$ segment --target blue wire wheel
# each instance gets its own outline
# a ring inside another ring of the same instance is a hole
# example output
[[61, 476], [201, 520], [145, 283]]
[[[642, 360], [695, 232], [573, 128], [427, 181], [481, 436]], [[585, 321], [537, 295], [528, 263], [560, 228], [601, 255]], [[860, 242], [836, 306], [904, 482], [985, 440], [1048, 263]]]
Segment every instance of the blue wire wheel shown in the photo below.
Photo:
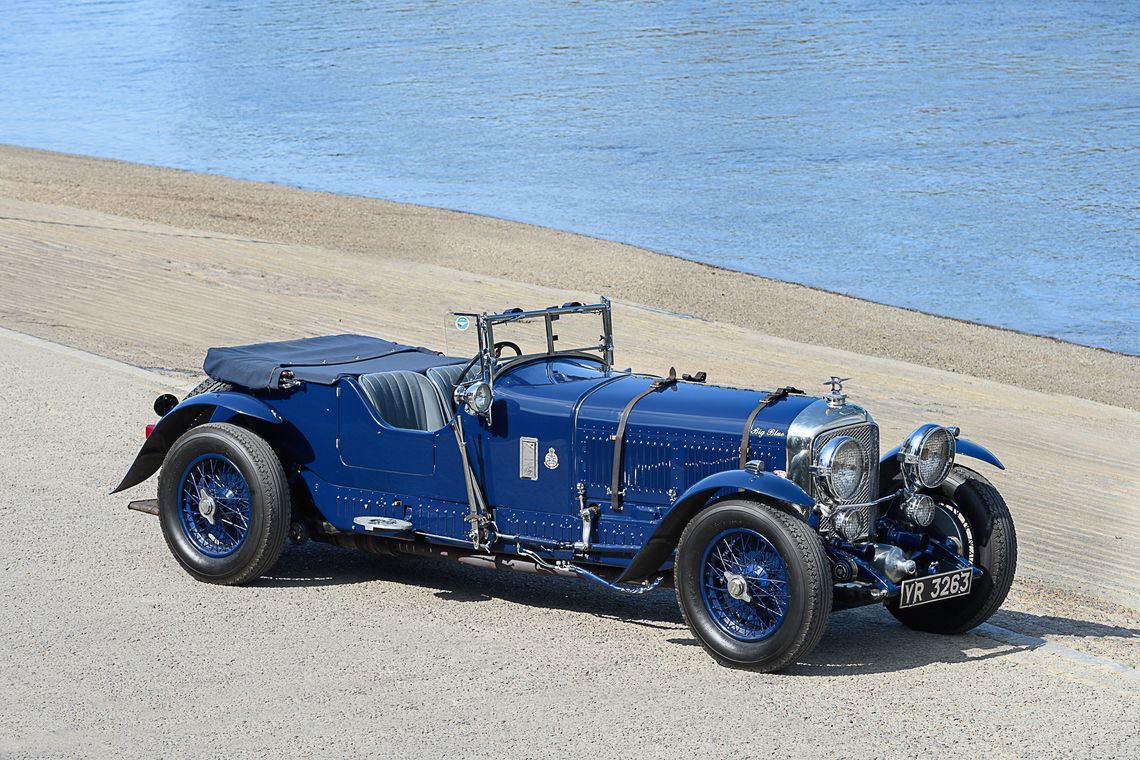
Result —
[[251, 492], [245, 478], [235, 464], [228, 457], [215, 453], [207, 453], [194, 458], [186, 467], [181, 477], [179, 491], [179, 518], [183, 532], [194, 548], [206, 556], [218, 558], [229, 556], [239, 549], [250, 531], [252, 504]]
[[761, 641], [773, 635], [784, 621], [790, 605], [790, 586], [787, 567], [783, 558], [772, 543], [757, 531], [740, 527], [723, 530], [707, 544], [700, 566], [702, 600], [713, 622], [730, 637], [743, 642]]

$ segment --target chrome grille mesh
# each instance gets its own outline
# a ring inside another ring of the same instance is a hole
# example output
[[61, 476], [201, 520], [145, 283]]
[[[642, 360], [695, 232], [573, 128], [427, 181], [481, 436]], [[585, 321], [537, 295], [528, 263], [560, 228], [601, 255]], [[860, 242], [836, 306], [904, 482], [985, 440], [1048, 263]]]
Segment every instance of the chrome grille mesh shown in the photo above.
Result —
[[[840, 436], [849, 436], [855, 439], [863, 449], [868, 462], [868, 472], [853, 498], [841, 503], [865, 503], [871, 501], [878, 492], [879, 435], [877, 425], [869, 422], [830, 430], [817, 436], [812, 443], [812, 461], [815, 461], [815, 456], [822, 447], [831, 440]], [[871, 535], [874, 536], [874, 524], [877, 520], [877, 508], [867, 506], [859, 508], [865, 524], [869, 527]], [[827, 498], [820, 483], [813, 477], [812, 496], [818, 500]], [[831, 517], [821, 520], [820, 529], [830, 532], [833, 527]]]

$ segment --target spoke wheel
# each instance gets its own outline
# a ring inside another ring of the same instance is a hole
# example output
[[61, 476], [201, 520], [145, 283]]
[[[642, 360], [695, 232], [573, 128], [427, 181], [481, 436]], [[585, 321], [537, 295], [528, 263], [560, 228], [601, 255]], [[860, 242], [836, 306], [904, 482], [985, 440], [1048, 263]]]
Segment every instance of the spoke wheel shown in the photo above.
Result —
[[246, 583], [259, 577], [277, 561], [284, 547], [290, 519], [290, 497], [282, 464], [268, 443], [253, 432], [231, 424], [213, 423], [193, 427], [180, 437], [167, 453], [160, 473], [158, 493], [160, 524], [169, 549], [185, 570], [194, 577], [205, 582], [230, 585]]
[[740, 500], [726, 500], [701, 510], [686, 527], [677, 550], [674, 572], [676, 593], [683, 616], [698, 642], [722, 665], [765, 671], [781, 670], [808, 654], [816, 646], [824, 631], [832, 603], [830, 568], [821, 542], [813, 530], [800, 519], [762, 503]]
[[770, 541], [754, 530], [737, 528], [723, 531], [709, 543], [703, 558], [702, 598], [713, 620], [725, 633], [740, 641], [758, 641], [766, 638], [777, 630], [785, 618], [790, 602], [789, 582], [787, 568], [782, 557]]
[[252, 504], [250, 489], [239, 469], [231, 460], [221, 454], [203, 454], [192, 460], [183, 473], [179, 512], [183, 530], [196, 549], [210, 557], [227, 557], [239, 548], [249, 532]]

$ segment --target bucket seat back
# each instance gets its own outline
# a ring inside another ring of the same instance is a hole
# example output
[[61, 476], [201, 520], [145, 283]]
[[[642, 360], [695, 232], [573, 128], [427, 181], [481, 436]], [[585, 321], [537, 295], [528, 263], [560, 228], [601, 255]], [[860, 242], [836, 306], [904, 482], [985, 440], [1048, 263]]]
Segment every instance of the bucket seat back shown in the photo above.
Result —
[[411, 371], [399, 370], [360, 375], [359, 382], [365, 394], [382, 419], [393, 427], [433, 432], [443, 427], [450, 417], [450, 411], [444, 408], [435, 385], [424, 375]]
[[[454, 396], [454, 389], [460, 382], [466, 363], [460, 364], [447, 365], [428, 368], [426, 372], [428, 379], [435, 385], [445, 409], [453, 411], [455, 407]], [[467, 373], [468, 377], [476, 370], [473, 366]]]

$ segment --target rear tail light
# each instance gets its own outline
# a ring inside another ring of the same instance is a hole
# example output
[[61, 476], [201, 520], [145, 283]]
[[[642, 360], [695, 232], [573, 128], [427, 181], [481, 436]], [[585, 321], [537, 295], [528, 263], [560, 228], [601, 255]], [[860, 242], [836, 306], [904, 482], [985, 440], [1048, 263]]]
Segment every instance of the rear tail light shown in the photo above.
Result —
[[146, 438], [149, 438], [153, 432], [156, 426], [155, 422], [145, 425], [145, 434]]

